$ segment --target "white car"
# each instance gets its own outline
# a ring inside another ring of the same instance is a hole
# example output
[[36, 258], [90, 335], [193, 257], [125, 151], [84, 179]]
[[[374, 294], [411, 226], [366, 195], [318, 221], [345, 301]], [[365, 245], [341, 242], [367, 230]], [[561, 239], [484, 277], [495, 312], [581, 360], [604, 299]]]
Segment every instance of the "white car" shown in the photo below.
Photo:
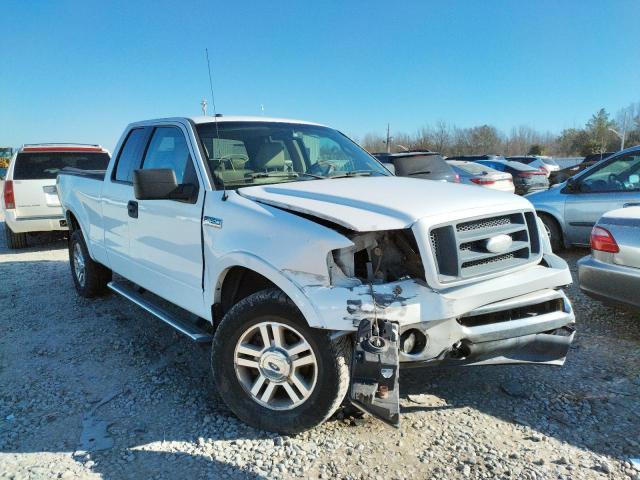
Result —
[[5, 221], [5, 234], [8, 247], [12, 249], [27, 247], [27, 233], [62, 230], [67, 230], [67, 224], [59, 201], [55, 184], [57, 175], [65, 166], [86, 170], [103, 170], [108, 164], [110, 156], [108, 151], [97, 145], [69, 144], [25, 144], [15, 152], [9, 164], [4, 181], [2, 203]]
[[513, 156], [509, 157], [506, 157], [506, 159], [512, 161], [516, 161], [525, 164], [538, 169], [545, 172], [548, 179], [550, 177], [551, 173], [559, 171], [560, 167], [555, 161], [552, 157], [546, 156]]
[[[88, 298], [111, 289], [195, 341], [212, 343], [211, 366], [218, 393], [239, 418], [257, 428], [291, 434], [310, 428], [329, 418], [347, 397], [354, 405], [396, 426], [399, 421], [398, 381], [401, 367], [440, 365], [539, 364], [562, 365], [574, 335], [574, 316], [570, 302], [560, 288], [572, 282], [567, 263], [552, 253], [546, 233], [528, 200], [508, 193], [452, 183], [393, 176], [378, 161], [339, 131], [313, 123], [279, 119], [228, 116], [157, 119], [128, 125], [105, 172], [61, 171], [56, 184], [70, 230], [70, 269], [77, 293]], [[178, 307], [170, 312], [161, 306], [168, 301]]]
[[471, 161], [453, 160], [447, 160], [447, 162], [459, 176], [461, 183], [475, 185], [510, 193], [515, 193], [515, 188], [512, 175], [509, 173], [499, 171], [485, 165]]

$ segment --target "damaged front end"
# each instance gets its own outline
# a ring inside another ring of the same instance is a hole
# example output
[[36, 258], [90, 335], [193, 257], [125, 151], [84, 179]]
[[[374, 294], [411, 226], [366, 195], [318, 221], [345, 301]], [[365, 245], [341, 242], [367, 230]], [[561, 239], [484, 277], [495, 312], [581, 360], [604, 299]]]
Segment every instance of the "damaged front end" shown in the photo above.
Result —
[[357, 407], [393, 426], [399, 426], [399, 401], [398, 382], [400, 367], [421, 367], [439, 365], [541, 364], [562, 365], [574, 337], [574, 313], [566, 295], [558, 288], [572, 282], [565, 261], [552, 254], [545, 254], [539, 264], [503, 275], [446, 289], [433, 290], [427, 283], [418, 247], [410, 231], [399, 230], [391, 232], [371, 232], [350, 236], [354, 246], [332, 252], [328, 260], [332, 289], [317, 290], [319, 305], [327, 300], [335, 309], [337, 304], [328, 299], [339, 291], [344, 311], [342, 320], [350, 322], [357, 331], [355, 338], [349, 399]]

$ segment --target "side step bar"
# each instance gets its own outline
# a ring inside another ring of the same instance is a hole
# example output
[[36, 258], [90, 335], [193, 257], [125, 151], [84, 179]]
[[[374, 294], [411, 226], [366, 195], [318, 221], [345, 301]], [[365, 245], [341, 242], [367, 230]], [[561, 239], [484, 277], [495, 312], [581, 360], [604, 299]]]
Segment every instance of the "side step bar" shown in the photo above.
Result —
[[112, 281], [107, 285], [110, 289], [129, 300], [167, 324], [188, 337], [192, 340], [199, 343], [209, 343], [214, 339], [212, 335], [200, 329], [196, 326], [190, 323], [177, 318], [162, 308], [154, 304], [145, 298], [133, 289], [121, 283]]

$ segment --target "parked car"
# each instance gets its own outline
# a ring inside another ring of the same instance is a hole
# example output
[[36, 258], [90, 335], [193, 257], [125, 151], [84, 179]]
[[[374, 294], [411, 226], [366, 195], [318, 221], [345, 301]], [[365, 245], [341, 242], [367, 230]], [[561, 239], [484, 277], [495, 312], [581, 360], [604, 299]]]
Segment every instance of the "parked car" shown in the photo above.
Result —
[[569, 167], [560, 170], [551, 174], [549, 178], [551, 184], [553, 185], [561, 183], [574, 176], [580, 172], [602, 160], [612, 155], [617, 152], [605, 152], [601, 153], [587, 155], [579, 164]]
[[4, 180], [6, 176], [7, 170], [7, 168], [0, 168], [0, 180]]
[[454, 171], [458, 174], [461, 183], [483, 186], [484, 187], [511, 193], [515, 193], [515, 188], [513, 184], [513, 180], [511, 174], [498, 171], [490, 167], [473, 162], [454, 160], [447, 160], [447, 163], [453, 167]]
[[73, 167], [90, 170], [107, 168], [110, 153], [99, 145], [65, 144], [25, 144], [15, 152], [9, 164], [4, 182], [2, 206], [5, 219], [5, 234], [8, 248], [13, 249], [27, 247], [27, 233], [36, 232], [67, 230], [67, 226], [58, 197], [55, 184], [57, 175], [64, 167]]
[[510, 156], [505, 158], [507, 160], [519, 162], [534, 168], [542, 170], [546, 173], [548, 179], [552, 173], [560, 171], [560, 166], [554, 161], [552, 157], [544, 156]]
[[500, 156], [488, 155], [472, 155], [466, 156], [447, 157], [451, 160], [457, 160], [472, 161], [499, 171], [511, 174], [516, 194], [522, 195], [541, 190], [545, 190], [549, 188], [549, 183], [545, 173], [538, 169], [525, 165], [521, 163], [507, 160]]
[[607, 303], [617, 304], [639, 310], [640, 304], [640, 206], [614, 210], [606, 213], [600, 218], [591, 233], [591, 255], [582, 258], [578, 263], [579, 284], [582, 291]]
[[573, 245], [586, 246], [590, 244], [590, 234], [593, 227], [604, 212], [640, 203], [640, 147], [632, 147], [599, 162], [558, 186], [547, 191], [532, 194], [527, 197], [534, 205], [548, 232], [554, 250]]
[[397, 176], [421, 178], [439, 181], [443, 181], [459, 183], [460, 179], [449, 165], [445, 161], [443, 156], [437, 152], [419, 151], [410, 151], [412, 152], [389, 153], [375, 153], [373, 154], [381, 163], [393, 165], [393, 170]]
[[[258, 428], [290, 434], [313, 427], [330, 417], [346, 397], [360, 408], [396, 426], [399, 421], [398, 375], [400, 366], [530, 363], [562, 365], [573, 338], [574, 313], [561, 287], [573, 282], [566, 262], [552, 253], [544, 228], [527, 199], [486, 189], [435, 182], [393, 176], [375, 159], [338, 131], [313, 123], [258, 117], [163, 118], [128, 125], [105, 172], [61, 171], [56, 184], [70, 229], [70, 268], [76, 291], [89, 298], [109, 288], [198, 342], [212, 342], [212, 371], [220, 396], [240, 419]], [[158, 297], [183, 309], [184, 314], [166, 312]], [[211, 323], [207, 330], [191, 319], [195, 316]], [[128, 281], [112, 278], [112, 271]]]

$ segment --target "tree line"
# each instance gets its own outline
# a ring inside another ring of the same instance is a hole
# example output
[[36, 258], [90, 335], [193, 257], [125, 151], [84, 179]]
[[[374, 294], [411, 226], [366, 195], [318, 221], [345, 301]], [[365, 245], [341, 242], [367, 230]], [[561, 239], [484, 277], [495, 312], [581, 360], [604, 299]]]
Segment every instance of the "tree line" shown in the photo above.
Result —
[[[582, 128], [568, 128], [557, 134], [543, 133], [525, 125], [512, 128], [509, 133], [503, 133], [493, 126], [483, 125], [467, 128], [461, 128], [442, 120], [419, 129], [413, 134], [399, 132], [392, 135], [389, 143], [391, 152], [398, 152], [407, 149], [412, 150], [425, 149], [440, 152], [446, 155], [492, 154], [515, 155], [549, 155], [559, 157], [571, 157], [619, 150], [621, 145], [620, 137], [614, 132], [621, 134], [626, 127], [625, 148], [640, 144], [640, 101], [622, 109], [613, 117], [603, 108], [594, 113]], [[358, 142], [369, 152], [387, 152], [386, 136], [375, 133], [368, 133]]]

